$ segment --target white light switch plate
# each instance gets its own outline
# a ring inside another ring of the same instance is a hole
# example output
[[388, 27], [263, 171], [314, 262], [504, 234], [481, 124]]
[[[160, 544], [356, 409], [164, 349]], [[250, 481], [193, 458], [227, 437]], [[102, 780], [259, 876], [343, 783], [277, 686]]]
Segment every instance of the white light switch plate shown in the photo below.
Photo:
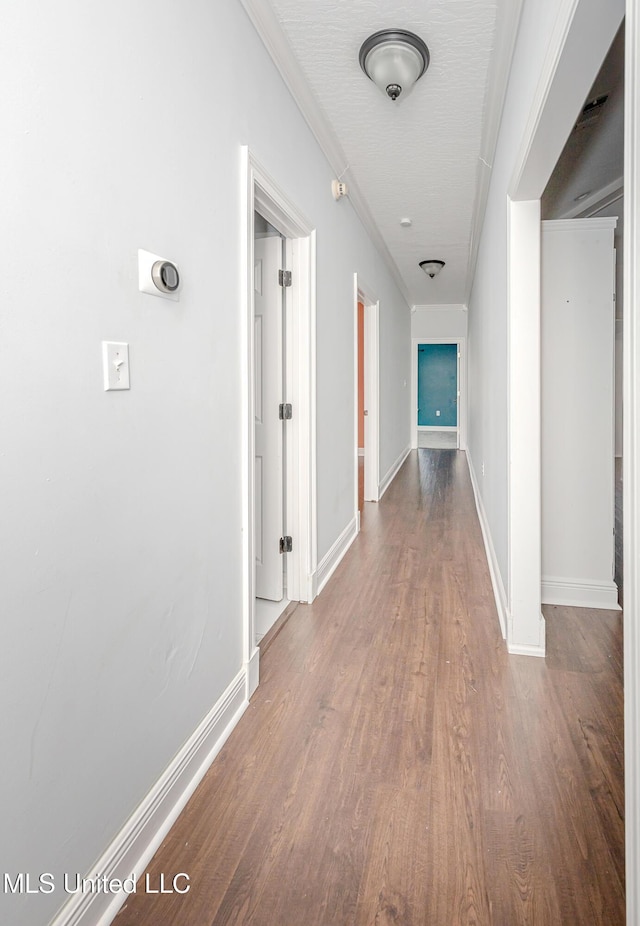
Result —
[[129, 357], [128, 343], [122, 342], [106, 342], [102, 341], [103, 357], [104, 391], [125, 390], [130, 389]]

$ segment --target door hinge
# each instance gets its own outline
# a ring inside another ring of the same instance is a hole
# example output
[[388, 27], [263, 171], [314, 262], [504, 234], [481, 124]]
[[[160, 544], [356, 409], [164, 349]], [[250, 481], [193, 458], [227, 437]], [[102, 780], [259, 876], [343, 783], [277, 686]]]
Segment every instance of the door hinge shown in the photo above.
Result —
[[292, 420], [292, 403], [281, 403], [279, 406], [279, 420]]
[[283, 287], [290, 287], [292, 284], [292, 272], [287, 270], [279, 270], [279, 285]]
[[292, 552], [293, 547], [292, 544], [292, 538], [289, 534], [285, 536], [280, 538], [279, 545], [280, 553], [285, 553]]

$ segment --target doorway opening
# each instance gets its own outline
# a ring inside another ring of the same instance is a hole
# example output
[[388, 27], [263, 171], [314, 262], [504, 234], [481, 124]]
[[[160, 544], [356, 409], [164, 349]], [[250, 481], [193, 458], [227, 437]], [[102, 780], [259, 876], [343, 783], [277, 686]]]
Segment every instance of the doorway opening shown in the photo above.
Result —
[[459, 352], [456, 344], [438, 343], [420, 343], [417, 348], [417, 413], [418, 447], [458, 449]]
[[466, 449], [465, 362], [465, 338], [412, 338], [412, 448]]
[[354, 274], [354, 336], [355, 350], [354, 354], [355, 438], [355, 514], [358, 527], [367, 502], [377, 502], [380, 496], [379, 471], [379, 303], [376, 297]]
[[286, 338], [285, 286], [287, 278], [285, 237], [257, 210], [254, 214], [254, 380], [255, 388], [254, 433], [255, 460], [254, 469], [254, 537], [256, 568], [255, 605], [255, 637], [258, 644], [289, 605], [287, 582], [287, 557], [284, 553], [284, 538], [288, 537], [286, 501], [286, 457], [287, 425]]
[[282, 192], [245, 146], [242, 151], [242, 174], [246, 181], [243, 199], [242, 274], [243, 325], [246, 348], [243, 359], [242, 404], [244, 446], [243, 459], [243, 584], [244, 656], [248, 699], [259, 683], [259, 642], [290, 601], [311, 602], [317, 561], [315, 437], [315, 233], [311, 225]]
[[[543, 603], [560, 604], [569, 598], [574, 606], [609, 608], [622, 605], [622, 455], [623, 307], [622, 256], [624, 244], [624, 92], [625, 28], [623, 22], [585, 99], [584, 104], [541, 197], [543, 236], [551, 241], [542, 254], [542, 540]], [[567, 528], [576, 519], [577, 539], [590, 550], [590, 560], [569, 562], [566, 551], [553, 548], [558, 518], [567, 541]], [[561, 404], [566, 406], [566, 395], [581, 397], [569, 422], [562, 421], [562, 443], [554, 432]], [[588, 455], [589, 485], [577, 486], [569, 455], [580, 463]], [[571, 324], [571, 352], [569, 357], [557, 349], [563, 331], [558, 326]], [[547, 575], [590, 578], [588, 585], [578, 580], [546, 582]], [[553, 312], [554, 297], [564, 311]], [[600, 564], [593, 552], [600, 548]], [[559, 482], [564, 465], [564, 486]], [[561, 488], [561, 505], [555, 498]], [[583, 503], [575, 498], [582, 491]], [[564, 573], [556, 566], [564, 564]]]

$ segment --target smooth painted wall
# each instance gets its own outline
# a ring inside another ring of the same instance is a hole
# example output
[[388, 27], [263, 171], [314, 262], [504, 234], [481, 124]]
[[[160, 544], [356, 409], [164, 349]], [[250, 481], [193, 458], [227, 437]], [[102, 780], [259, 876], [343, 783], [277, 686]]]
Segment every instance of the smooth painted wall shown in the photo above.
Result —
[[417, 307], [411, 317], [411, 338], [445, 339], [467, 337], [467, 311], [464, 306], [430, 307]]
[[598, 607], [605, 599], [617, 604], [617, 594], [613, 584], [614, 538], [614, 346], [615, 307], [613, 297], [615, 277], [614, 218], [542, 222], [541, 353], [542, 357], [541, 404], [542, 436], [542, 566], [543, 602], [560, 604], [564, 602]]
[[[3, 143], [0, 155], [3, 211], [0, 468], [4, 496], [0, 535], [3, 576], [2, 717], [1, 844], [4, 871], [86, 873], [242, 666], [241, 344], [240, 265], [241, 204], [240, 146], [246, 144], [317, 230], [317, 388], [318, 558], [323, 556], [353, 517], [354, 330], [353, 278], [356, 271], [380, 300], [380, 453], [382, 474], [409, 443], [408, 403], [410, 311], [348, 202], [335, 203], [329, 186], [334, 175], [291, 98], [238, 0], [160, 0], [103, 4], [61, 0], [52, 7], [28, 0], [6, 8], [2, 28]], [[137, 280], [138, 247], [177, 261], [184, 287], [178, 304], [139, 293]], [[2, 920], [15, 926], [44, 926], [65, 898], [58, 894], [2, 897]], [[102, 391], [101, 341], [126, 341], [130, 344], [131, 390], [117, 394]]]
[[503, 585], [508, 591], [508, 341], [507, 267], [508, 251], [508, 191], [526, 133], [528, 121], [558, 11], [556, 0], [524, 0], [495, 153], [491, 167], [491, 178], [474, 277], [469, 301], [468, 332], [469, 457], [475, 472]]
[[615, 457], [623, 457], [623, 406], [622, 402], [623, 384], [623, 343], [624, 339], [623, 324], [623, 274], [624, 266], [623, 262], [624, 246], [624, 195], [617, 200], [593, 215], [600, 217], [613, 217], [617, 219], [614, 235], [614, 244], [616, 255], [616, 309], [615, 340]]

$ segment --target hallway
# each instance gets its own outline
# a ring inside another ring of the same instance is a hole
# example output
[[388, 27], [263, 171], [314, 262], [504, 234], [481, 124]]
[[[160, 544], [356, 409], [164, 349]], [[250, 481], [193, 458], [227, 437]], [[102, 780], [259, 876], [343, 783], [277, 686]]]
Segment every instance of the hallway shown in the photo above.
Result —
[[561, 926], [616, 926], [624, 922], [622, 617], [617, 613], [547, 607], [547, 659], [508, 656], [501, 636], [464, 453], [447, 450], [414, 450], [379, 505], [366, 504], [361, 533], [327, 587], [311, 606], [299, 605], [262, 654], [260, 684], [248, 709], [149, 867], [151, 884], [184, 871], [191, 880], [188, 894], [145, 894], [140, 884], [114, 922], [119, 926], [220, 926], [239, 923], [255, 926], [463, 926]]

